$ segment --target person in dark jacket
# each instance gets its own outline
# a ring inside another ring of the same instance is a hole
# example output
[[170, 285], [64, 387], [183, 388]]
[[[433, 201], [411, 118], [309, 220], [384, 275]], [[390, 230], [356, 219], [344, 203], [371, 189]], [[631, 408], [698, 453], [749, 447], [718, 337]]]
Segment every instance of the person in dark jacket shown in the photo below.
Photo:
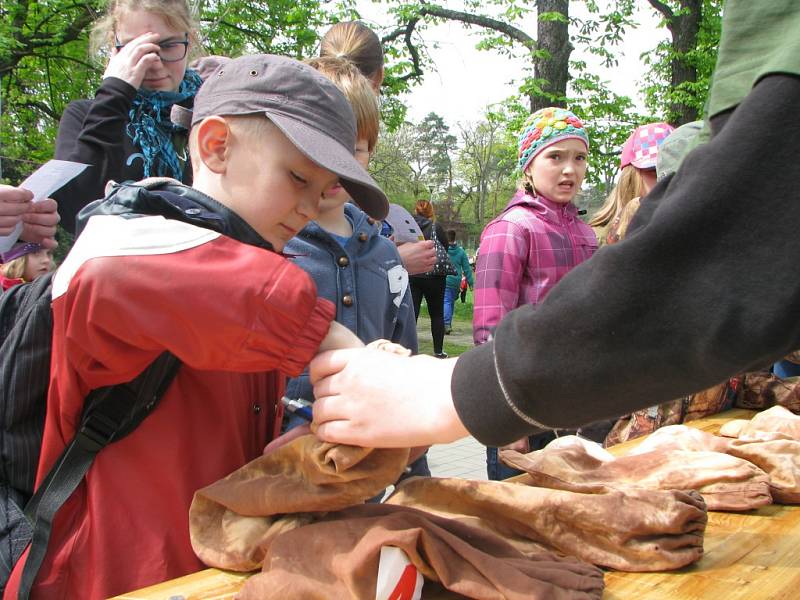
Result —
[[[330, 353], [315, 360], [310, 367], [317, 400], [314, 413], [317, 436], [330, 441], [371, 446], [393, 446], [448, 442], [470, 433], [484, 444], [501, 445], [541, 429], [572, 427], [625, 413], [709, 387], [737, 374], [761, 368], [800, 348], [800, 321], [796, 318], [800, 286], [800, 204], [798, 194], [800, 139], [800, 6], [792, 0], [772, 1], [728, 0], [723, 19], [723, 32], [707, 113], [710, 140], [694, 149], [675, 173], [658, 182], [633, 220], [627, 239], [598, 253], [564, 277], [538, 308], [522, 307], [505, 316], [492, 341], [465, 353], [456, 360], [439, 361], [383, 355], [373, 351]], [[384, 382], [396, 382], [388, 391]]]
[[[446, 278], [446, 285], [444, 301], [444, 314], [445, 334], [450, 334], [452, 330], [452, 320], [455, 302], [461, 290], [462, 278], [466, 280], [467, 284], [471, 290], [474, 285], [473, 271], [466, 253], [463, 248], [456, 243], [456, 232], [453, 230], [447, 230], [448, 244], [447, 250], [450, 260], [457, 272], [457, 275], [448, 275]], [[462, 302], [465, 300], [462, 295]]]
[[74, 101], [67, 106], [62, 116], [56, 141], [55, 158], [89, 164], [89, 168], [53, 196], [59, 203], [63, 227], [74, 233], [76, 215], [87, 203], [104, 196], [105, 185], [110, 181], [138, 180], [151, 176], [166, 176], [191, 184], [191, 173], [187, 153], [188, 131], [170, 121], [171, 107], [176, 104], [191, 108], [194, 97], [202, 82], [197, 72], [187, 68], [187, 58], [198, 45], [195, 25], [186, 0], [158, 0], [145, 3], [140, 0], [111, 0], [106, 16], [94, 26], [93, 41], [97, 47], [111, 47], [110, 57], [102, 82], [93, 99]]
[[[444, 313], [444, 300], [446, 280], [446, 275], [429, 272], [420, 274], [409, 277], [416, 318], [418, 318], [423, 297], [425, 298], [431, 322], [434, 356], [442, 359], [447, 358], [447, 354], [443, 352], [443, 343], [445, 330]], [[443, 228], [435, 222], [435, 215], [433, 206], [429, 200], [421, 199], [416, 202], [414, 217], [426, 240], [433, 240], [434, 236], [444, 248], [447, 248], [447, 239]]]

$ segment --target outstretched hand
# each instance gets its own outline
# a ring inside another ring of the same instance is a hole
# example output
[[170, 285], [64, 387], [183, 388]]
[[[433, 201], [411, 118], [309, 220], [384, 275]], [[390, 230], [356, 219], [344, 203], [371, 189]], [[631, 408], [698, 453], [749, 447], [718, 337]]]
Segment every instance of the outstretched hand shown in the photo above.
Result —
[[455, 410], [450, 391], [450, 379], [457, 359], [443, 360], [427, 356], [407, 357], [372, 348], [331, 351], [319, 354], [310, 364], [310, 376], [316, 399], [314, 406], [314, 421], [311, 428], [319, 438], [327, 441], [369, 447], [408, 447], [450, 442], [468, 435]]

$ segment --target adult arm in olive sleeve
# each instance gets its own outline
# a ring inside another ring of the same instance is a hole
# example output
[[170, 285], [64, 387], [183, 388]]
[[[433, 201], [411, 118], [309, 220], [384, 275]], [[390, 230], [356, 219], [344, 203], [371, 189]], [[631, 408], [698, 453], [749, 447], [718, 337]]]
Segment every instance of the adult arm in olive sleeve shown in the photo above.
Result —
[[498, 445], [517, 439], [539, 426], [565, 428], [623, 414], [713, 385], [732, 375], [768, 364], [800, 346], [800, 191], [800, 116], [795, 109], [800, 101], [800, 76], [773, 75], [763, 78], [736, 110], [718, 115], [712, 121], [712, 140], [690, 154], [675, 175], [659, 183], [646, 199], [627, 239], [607, 247], [569, 273], [537, 308], [525, 307], [509, 313], [497, 328], [493, 342], [467, 352], [457, 362], [451, 383], [456, 411], [468, 430], [484, 444]]

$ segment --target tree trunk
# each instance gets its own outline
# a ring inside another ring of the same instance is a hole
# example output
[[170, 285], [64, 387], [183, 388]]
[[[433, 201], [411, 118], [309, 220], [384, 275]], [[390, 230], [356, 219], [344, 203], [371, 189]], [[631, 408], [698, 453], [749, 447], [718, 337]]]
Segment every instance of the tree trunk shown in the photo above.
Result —
[[[567, 82], [569, 78], [569, 58], [573, 48], [569, 40], [568, 23], [558, 20], [545, 20], [539, 19], [537, 27], [537, 43], [539, 48], [548, 52], [549, 58], [537, 58], [535, 62], [535, 78], [540, 81], [545, 94], [530, 97], [531, 112], [550, 106], [565, 106]], [[537, 0], [538, 14], [557, 12], [569, 17], [569, 0]]]
[[[696, 48], [702, 17], [703, 0], [680, 0], [680, 10], [675, 13], [664, 3], [660, 0], [648, 0], [651, 5], [665, 17], [672, 39], [673, 58], [671, 62], [671, 85], [673, 90], [682, 84], [697, 81], [697, 69], [686, 60], [687, 53]], [[673, 120], [671, 124], [678, 126], [698, 119], [698, 110], [679, 101], [670, 103], [670, 112]]]
[[[695, 82], [697, 78], [697, 71], [696, 67], [688, 63], [685, 58], [688, 52], [696, 48], [701, 19], [702, 0], [682, 0], [681, 4], [686, 13], [674, 17], [674, 25], [672, 29], [673, 45], [676, 55], [671, 64], [671, 81], [673, 89], [684, 82]], [[670, 109], [672, 113], [678, 115], [676, 126], [696, 120], [698, 116], [696, 108], [688, 106], [679, 102], [671, 104]]]

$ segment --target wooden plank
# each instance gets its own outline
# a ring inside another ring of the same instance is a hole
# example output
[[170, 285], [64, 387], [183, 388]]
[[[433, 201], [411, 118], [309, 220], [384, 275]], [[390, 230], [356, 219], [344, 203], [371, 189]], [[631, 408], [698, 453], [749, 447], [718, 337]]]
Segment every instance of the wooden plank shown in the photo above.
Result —
[[[773, 505], [745, 513], [710, 513], [704, 546], [705, 556], [694, 565], [672, 572], [640, 573], [606, 572], [605, 600], [785, 600], [800, 598], [800, 507]], [[249, 575], [209, 569], [185, 577], [120, 596], [114, 600], [220, 600], [232, 598]], [[716, 434], [723, 423], [738, 418], [750, 419], [755, 411], [736, 409], [685, 424]], [[640, 438], [608, 449], [615, 455], [622, 455], [642, 442]]]
[[232, 600], [241, 588], [244, 582], [253, 573], [239, 573], [214, 569], [208, 569], [169, 581], [115, 597], [110, 600]]

